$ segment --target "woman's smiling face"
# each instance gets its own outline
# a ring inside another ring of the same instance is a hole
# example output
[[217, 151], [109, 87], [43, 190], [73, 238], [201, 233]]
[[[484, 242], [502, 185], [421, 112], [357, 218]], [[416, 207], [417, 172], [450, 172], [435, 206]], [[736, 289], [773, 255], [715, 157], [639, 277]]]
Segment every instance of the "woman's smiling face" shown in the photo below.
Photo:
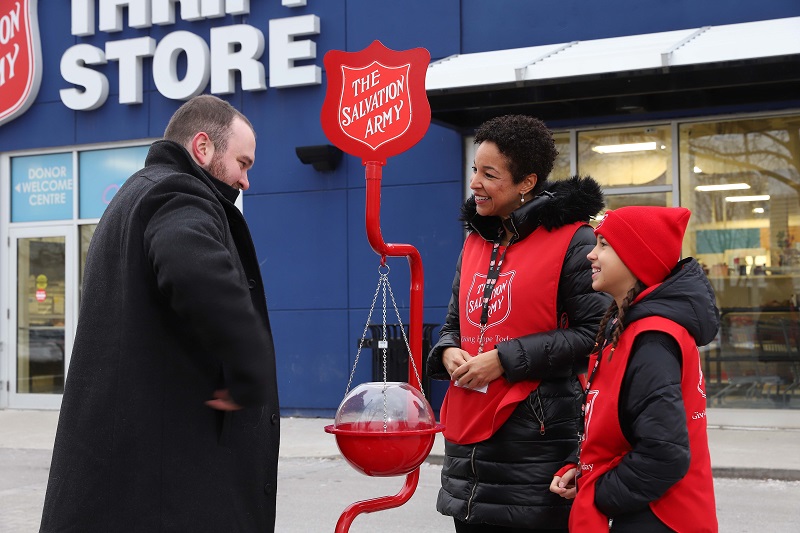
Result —
[[484, 141], [477, 147], [470, 186], [474, 196], [478, 214], [485, 216], [498, 216], [502, 218], [508, 218], [512, 212], [521, 205], [521, 195], [532, 190], [536, 182], [536, 176], [532, 174], [524, 179], [519, 183], [514, 183], [509, 167], [507, 158], [499, 150], [496, 144], [490, 141]]

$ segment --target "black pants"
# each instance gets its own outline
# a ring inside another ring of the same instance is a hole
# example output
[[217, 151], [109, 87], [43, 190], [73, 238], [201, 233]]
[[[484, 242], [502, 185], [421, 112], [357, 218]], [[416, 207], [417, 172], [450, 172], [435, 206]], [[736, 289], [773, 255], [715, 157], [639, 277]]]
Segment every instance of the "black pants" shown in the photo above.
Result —
[[549, 533], [568, 533], [568, 529], [538, 530], [516, 527], [509, 527], [486, 524], [469, 524], [454, 518], [455, 528], [456, 533], [530, 533], [533, 531], [546, 531]]

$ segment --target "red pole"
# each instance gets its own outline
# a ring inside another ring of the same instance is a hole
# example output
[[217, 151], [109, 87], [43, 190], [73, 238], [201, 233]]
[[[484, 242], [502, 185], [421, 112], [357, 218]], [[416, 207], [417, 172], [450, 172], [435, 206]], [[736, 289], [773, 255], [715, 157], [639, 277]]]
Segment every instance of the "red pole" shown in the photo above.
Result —
[[[413, 384], [411, 378], [414, 373], [414, 363], [421, 377], [422, 318], [423, 304], [423, 271], [420, 253], [413, 246], [405, 244], [390, 244], [383, 241], [380, 226], [380, 185], [382, 177], [382, 163], [374, 161], [366, 161], [366, 198], [365, 221], [368, 240], [373, 250], [384, 258], [388, 256], [407, 256], [411, 272], [411, 284], [409, 330], [409, 343], [411, 350], [409, 361], [409, 383]], [[414, 493], [418, 483], [420, 473], [418, 468], [408, 474], [404, 486], [396, 496], [388, 496], [356, 502], [347, 507], [338, 520], [335, 533], [348, 533], [350, 525], [359, 514], [373, 512], [398, 507], [407, 502]], [[417, 388], [421, 390], [422, 386], [418, 380]]]
[[363, 513], [367, 513], [399, 507], [407, 502], [413, 495], [418, 484], [420, 472], [418, 468], [407, 475], [406, 481], [400, 492], [394, 496], [388, 496], [356, 502], [347, 507], [341, 515], [336, 526], [335, 533], [349, 533], [349, 528], [356, 516]]
[[[366, 161], [366, 198], [365, 221], [368, 240], [373, 250], [381, 256], [407, 257], [410, 269], [410, 286], [409, 343], [412, 355], [409, 359], [409, 383], [414, 385], [412, 378], [415, 364], [420, 380], [422, 375], [422, 327], [424, 278], [421, 257], [417, 249], [409, 244], [397, 244], [385, 243], [381, 234], [380, 219], [381, 194], [380, 189], [383, 163], [374, 161]], [[416, 387], [422, 391], [422, 383], [417, 380]]]

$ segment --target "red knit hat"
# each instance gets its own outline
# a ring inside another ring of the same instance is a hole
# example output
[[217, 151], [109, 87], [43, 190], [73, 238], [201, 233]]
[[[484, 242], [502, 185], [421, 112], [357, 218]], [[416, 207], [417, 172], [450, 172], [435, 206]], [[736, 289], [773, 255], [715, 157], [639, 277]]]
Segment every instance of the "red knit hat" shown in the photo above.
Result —
[[595, 235], [601, 234], [636, 278], [648, 286], [662, 282], [676, 265], [680, 258], [683, 238], [691, 213], [688, 209], [680, 207], [629, 206], [607, 211], [604, 218], [594, 231]]

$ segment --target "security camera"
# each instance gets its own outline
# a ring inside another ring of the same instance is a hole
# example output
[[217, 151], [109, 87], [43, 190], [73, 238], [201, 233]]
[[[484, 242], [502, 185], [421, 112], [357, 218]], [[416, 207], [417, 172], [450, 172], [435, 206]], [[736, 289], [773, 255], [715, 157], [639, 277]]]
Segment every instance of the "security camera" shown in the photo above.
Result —
[[335, 170], [342, 158], [343, 153], [338, 147], [327, 144], [323, 145], [304, 146], [295, 148], [296, 154], [300, 161], [304, 164], [311, 164], [315, 170], [324, 172]]

